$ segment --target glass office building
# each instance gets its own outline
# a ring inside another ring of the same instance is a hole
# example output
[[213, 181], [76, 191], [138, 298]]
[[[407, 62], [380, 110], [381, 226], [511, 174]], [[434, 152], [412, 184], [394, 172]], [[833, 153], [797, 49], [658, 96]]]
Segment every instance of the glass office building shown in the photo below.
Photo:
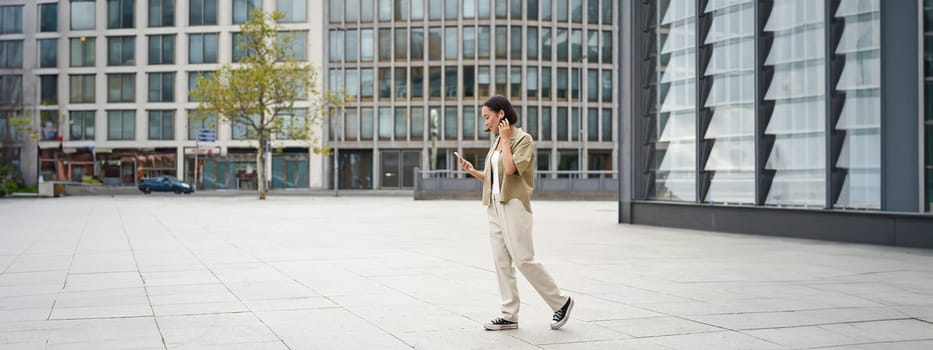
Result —
[[620, 172], [623, 176], [620, 197], [620, 221], [629, 222], [902, 245], [933, 246], [933, 216], [931, 210], [933, 179], [933, 128], [929, 77], [933, 45], [928, 33], [933, 22], [933, 1], [831, 0], [661, 0], [627, 2], [620, 8], [621, 61]]
[[490, 134], [482, 127], [481, 104], [491, 95], [504, 95], [512, 101], [519, 116], [519, 125], [536, 139], [537, 165], [540, 176], [567, 176], [557, 171], [602, 170], [609, 177], [616, 168], [616, 112], [618, 105], [615, 93], [616, 26], [614, 20], [617, 0], [328, 0], [327, 13], [327, 59], [325, 64], [327, 85], [332, 89], [344, 88], [356, 99], [342, 112], [336, 110], [327, 131], [330, 145], [336, 148], [338, 186], [342, 188], [407, 188], [413, 185], [414, 168], [429, 170], [456, 169], [454, 150], [478, 164], [483, 162], [490, 143]]

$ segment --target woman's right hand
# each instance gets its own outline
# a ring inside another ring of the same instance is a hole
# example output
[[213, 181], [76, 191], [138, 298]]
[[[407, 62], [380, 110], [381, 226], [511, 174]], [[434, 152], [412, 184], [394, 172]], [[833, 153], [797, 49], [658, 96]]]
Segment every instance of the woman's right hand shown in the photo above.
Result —
[[469, 172], [473, 172], [474, 168], [472, 163], [463, 158], [459, 158], [459, 162], [460, 166], [464, 171]]

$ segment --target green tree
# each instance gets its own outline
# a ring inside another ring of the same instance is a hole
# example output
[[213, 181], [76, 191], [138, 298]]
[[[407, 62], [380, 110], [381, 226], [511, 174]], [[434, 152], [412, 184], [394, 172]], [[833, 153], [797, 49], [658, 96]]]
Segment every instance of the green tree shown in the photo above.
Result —
[[[288, 140], [304, 140], [311, 144], [318, 144], [319, 139], [312, 131], [313, 126], [318, 125], [329, 109], [342, 108], [348, 98], [344, 92], [325, 91], [319, 88], [319, 71], [308, 62], [296, 60], [292, 47], [293, 37], [280, 29], [278, 22], [285, 15], [280, 12], [267, 13], [257, 8], [241, 27], [237, 51], [244, 53], [242, 59], [233, 64], [224, 65], [217, 71], [198, 78], [195, 87], [190, 93], [193, 99], [199, 102], [198, 110], [188, 117], [195, 120], [203, 120], [209, 115], [216, 115], [218, 119], [246, 129], [246, 139], [255, 140], [257, 149], [256, 166], [258, 177], [258, 195], [260, 200], [265, 200], [267, 174], [265, 173], [266, 151], [273, 135], [285, 136]], [[307, 113], [297, 114], [293, 111], [296, 100], [306, 100], [310, 103]], [[315, 147], [315, 151], [320, 152], [327, 147]]]

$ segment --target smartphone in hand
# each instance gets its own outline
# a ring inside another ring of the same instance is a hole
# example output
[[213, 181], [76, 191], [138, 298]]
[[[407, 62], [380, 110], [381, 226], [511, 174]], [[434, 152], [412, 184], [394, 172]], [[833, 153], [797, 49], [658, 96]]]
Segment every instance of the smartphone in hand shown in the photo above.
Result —
[[455, 150], [454, 155], [457, 157], [461, 159], [464, 159], [463, 156], [462, 156], [457, 152]]

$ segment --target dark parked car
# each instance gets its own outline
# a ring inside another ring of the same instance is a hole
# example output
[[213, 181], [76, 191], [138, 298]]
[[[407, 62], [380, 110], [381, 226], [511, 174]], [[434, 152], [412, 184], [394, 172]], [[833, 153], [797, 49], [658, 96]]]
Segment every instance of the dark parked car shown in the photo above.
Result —
[[177, 194], [184, 193], [189, 194], [194, 192], [194, 188], [190, 185], [170, 176], [159, 176], [151, 178], [146, 178], [139, 184], [138, 188], [145, 194], [149, 194], [153, 191], [160, 192], [173, 192]]

